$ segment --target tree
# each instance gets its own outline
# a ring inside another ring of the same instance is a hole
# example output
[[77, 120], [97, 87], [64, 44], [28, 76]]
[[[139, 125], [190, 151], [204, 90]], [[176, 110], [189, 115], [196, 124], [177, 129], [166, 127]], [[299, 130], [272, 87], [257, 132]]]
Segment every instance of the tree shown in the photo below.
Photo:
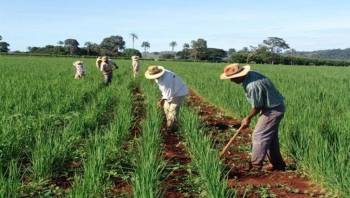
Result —
[[7, 48], [11, 45], [9, 43], [5, 42], [0, 42], [0, 52], [6, 52], [6, 54], [9, 50], [9, 48]]
[[143, 41], [141, 45], [141, 47], [145, 48], [144, 49], [145, 54], [147, 51], [147, 49], [151, 48], [150, 47], [150, 43], [147, 41]]
[[64, 44], [64, 42], [63, 41], [59, 41], [56, 43], [60, 46], [63, 46]]
[[171, 41], [170, 44], [169, 44], [172, 49], [172, 52], [174, 52], [175, 45], [176, 47], [177, 45], [176, 41]]
[[183, 45], [183, 49], [189, 49], [190, 47], [191, 46], [187, 43], [184, 43]]
[[64, 42], [65, 48], [66, 46], [69, 50], [71, 56], [72, 55], [77, 54], [78, 50], [79, 42], [75, 39], [66, 39]]
[[86, 48], [87, 55], [90, 55], [91, 53], [91, 48], [93, 43], [88, 41], [89, 42], [85, 42], [84, 45]]
[[123, 39], [123, 37], [117, 35], [115, 36], [111, 36], [103, 39], [103, 40], [100, 45], [102, 55], [118, 55], [119, 51], [119, 50], [123, 50], [125, 47], [125, 42]]
[[235, 53], [237, 51], [233, 48], [230, 48], [227, 53], [228, 53], [228, 55]]
[[282, 51], [283, 50], [291, 48], [289, 46], [284, 39], [276, 37], [268, 37], [268, 39], [264, 40], [263, 43], [264, 44], [272, 51], [270, 52], [277, 53], [281, 53]]
[[192, 50], [191, 51], [191, 57], [195, 60], [204, 60], [206, 55], [207, 45], [207, 41], [201, 38], [196, 40], [191, 41]]
[[211, 61], [219, 62], [223, 60], [222, 59], [226, 57], [227, 55], [226, 51], [222, 49], [214, 48], [207, 48], [206, 53], [206, 58], [204, 59]]
[[0, 42], [2, 40], [2, 36], [0, 34]]
[[132, 37], [133, 48], [134, 50], [134, 43], [135, 39], [138, 39], [138, 36], [134, 33], [130, 33], [131, 38]]
[[176, 55], [177, 56], [181, 59], [189, 59], [190, 57], [190, 45], [188, 43], [184, 43], [183, 46], [183, 47], [182, 51], [177, 52]]
[[141, 52], [139, 50], [128, 48], [129, 49], [124, 49], [123, 54], [123, 56], [130, 58], [135, 55], [141, 57], [142, 57]]

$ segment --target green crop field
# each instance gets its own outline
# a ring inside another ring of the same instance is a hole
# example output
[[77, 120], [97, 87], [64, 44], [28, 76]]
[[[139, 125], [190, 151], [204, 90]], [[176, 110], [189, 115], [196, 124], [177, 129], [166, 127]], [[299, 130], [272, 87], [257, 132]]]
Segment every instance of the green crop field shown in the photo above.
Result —
[[[24, 57], [0, 56], [0, 197], [163, 197], [175, 187], [166, 179], [172, 174], [184, 171], [176, 189], [188, 197], [230, 197], [239, 196], [236, 190], [227, 185], [227, 171], [224, 160], [218, 158], [218, 149], [202, 125], [199, 114], [189, 105], [185, 105], [180, 114], [179, 137], [191, 162], [182, 163], [167, 160], [163, 155], [167, 140], [161, 132], [164, 118], [161, 110], [155, 106], [160, 93], [154, 83], [145, 79], [142, 72], [137, 79], [132, 79], [131, 60], [116, 60], [120, 68], [114, 72], [112, 84], [107, 87], [101, 84], [102, 77], [95, 65], [95, 59], [82, 59], [87, 67], [87, 76], [82, 80], [74, 80], [73, 58]], [[350, 120], [350, 93], [349, 68], [270, 65], [251, 65], [254, 70], [260, 71], [271, 79], [285, 97], [287, 110], [280, 132], [283, 154], [296, 163], [298, 171], [306, 175], [335, 195], [346, 197], [350, 196], [350, 126], [347, 121]], [[226, 114], [241, 119], [249, 109], [241, 87], [228, 81], [218, 80], [225, 64], [206, 63], [153, 61], [141, 61], [143, 72], [147, 65], [154, 64], [165, 66], [181, 76], [186, 83], [207, 101], [225, 110]], [[262, 197], [266, 191], [259, 189]], [[141, 100], [135, 100], [139, 96]]]

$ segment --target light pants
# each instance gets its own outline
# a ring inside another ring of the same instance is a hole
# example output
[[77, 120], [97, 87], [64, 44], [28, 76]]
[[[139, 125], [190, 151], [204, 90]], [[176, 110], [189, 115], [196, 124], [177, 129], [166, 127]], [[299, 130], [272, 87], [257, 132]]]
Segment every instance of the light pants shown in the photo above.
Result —
[[75, 75], [74, 79], [75, 78], [76, 79], [80, 79], [84, 77], [86, 75], [84, 73], [80, 73], [76, 72]]
[[285, 109], [283, 104], [276, 107], [269, 109], [262, 110], [262, 112], [258, 120], [253, 133], [252, 144], [253, 142], [252, 155], [252, 165], [258, 166], [262, 166], [265, 158], [266, 154], [270, 162], [274, 168], [285, 168], [285, 162], [284, 162], [280, 152], [279, 142], [278, 135], [278, 130], [279, 124], [282, 119], [284, 115]]
[[174, 129], [175, 125], [174, 125], [177, 119], [177, 116], [181, 105], [185, 97], [186, 96], [178, 96], [180, 97], [175, 97], [171, 102], [165, 101], [163, 106], [166, 118], [166, 127], [169, 129]]

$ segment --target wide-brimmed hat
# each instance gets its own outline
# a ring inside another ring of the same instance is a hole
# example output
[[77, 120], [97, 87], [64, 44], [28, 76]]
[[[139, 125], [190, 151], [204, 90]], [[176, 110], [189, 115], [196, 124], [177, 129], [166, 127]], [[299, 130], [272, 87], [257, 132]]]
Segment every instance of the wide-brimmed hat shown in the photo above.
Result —
[[84, 62], [79, 60], [77, 61], [76, 61], [72, 64], [75, 65], [82, 65], [83, 63]]
[[160, 66], [151, 65], [151, 67], [150, 65], [145, 73], [145, 77], [148, 79], [156, 79], [162, 76], [165, 72], [165, 71], [164, 67]]
[[224, 73], [221, 74], [220, 77], [221, 80], [230, 79], [241, 77], [247, 75], [250, 70], [250, 65], [241, 66], [240, 64], [236, 63], [228, 65], [224, 68]]
[[109, 57], [108, 56], [104, 56], [100, 59], [103, 61], [108, 61], [109, 59]]

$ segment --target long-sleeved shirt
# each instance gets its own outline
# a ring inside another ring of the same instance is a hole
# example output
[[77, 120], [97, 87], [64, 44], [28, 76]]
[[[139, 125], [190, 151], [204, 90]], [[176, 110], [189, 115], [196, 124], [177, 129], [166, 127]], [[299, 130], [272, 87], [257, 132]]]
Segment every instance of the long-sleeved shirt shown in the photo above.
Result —
[[247, 75], [243, 81], [242, 85], [245, 92], [246, 97], [251, 106], [257, 108], [271, 108], [276, 107], [284, 103], [284, 98], [269, 79], [263, 75], [255, 71], [249, 71]]
[[103, 75], [107, 75], [111, 74], [113, 70], [112, 69], [111, 65], [109, 63], [103, 62], [102, 62], [100, 66], [100, 69], [103, 74]]
[[74, 67], [75, 65], [76, 73], [77, 73], [81, 75], [85, 73], [85, 68], [83, 64], [75, 64]]
[[175, 74], [172, 72], [168, 70], [165, 70], [165, 72], [160, 78], [155, 80], [158, 85], [162, 95], [162, 99], [164, 99], [170, 102], [174, 99], [173, 98], [181, 96], [186, 96], [188, 93], [188, 89], [186, 85], [183, 82], [180, 77], [179, 77]]

